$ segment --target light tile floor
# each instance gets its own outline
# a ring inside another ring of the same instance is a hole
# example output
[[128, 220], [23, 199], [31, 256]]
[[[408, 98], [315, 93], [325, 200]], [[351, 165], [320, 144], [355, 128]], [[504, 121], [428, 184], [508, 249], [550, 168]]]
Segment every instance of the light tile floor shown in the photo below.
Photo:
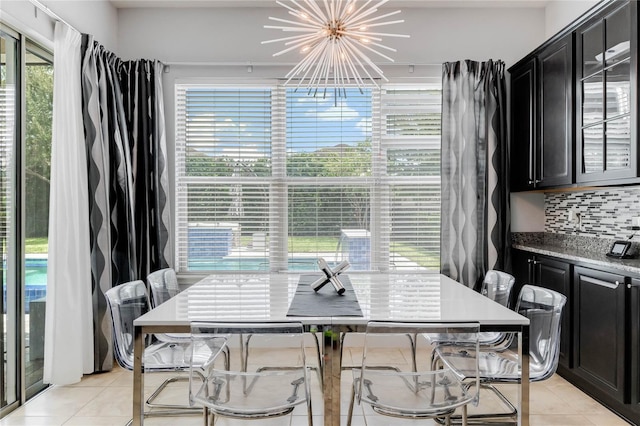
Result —
[[[85, 376], [79, 384], [64, 386], [53, 386], [7, 416], [0, 420], [0, 425], [16, 426], [123, 426], [131, 419], [132, 373], [117, 367], [111, 372]], [[627, 423], [560, 377], [556, 375], [548, 380], [531, 384], [531, 411], [530, 422], [532, 426], [573, 425], [588, 426], [592, 425], [605, 426], [627, 425]], [[433, 425], [431, 421], [409, 421], [380, 416], [365, 408], [356, 408], [353, 426], [390, 426], [410, 424]], [[307, 425], [306, 410], [298, 406], [291, 416], [256, 422], [249, 422], [250, 425], [278, 426], [287, 425], [292, 426]], [[165, 425], [178, 426], [203, 425], [201, 416], [191, 415], [181, 417], [147, 418], [144, 425], [155, 426]], [[316, 375], [312, 375], [312, 389], [314, 425], [322, 425], [322, 399]], [[187, 391], [185, 383], [177, 383], [163, 392], [162, 397], [186, 402]], [[342, 378], [342, 413], [347, 413], [351, 383], [351, 371], [344, 371]], [[398, 349], [389, 349], [387, 361], [394, 364], [406, 363], [409, 354]], [[145, 389], [149, 395], [166, 375], [156, 373], [145, 377]], [[345, 363], [358, 359], [360, 352], [357, 348], [346, 348], [345, 353]], [[218, 426], [246, 425], [248, 423], [219, 418]], [[481, 398], [482, 406], [489, 409], [493, 402], [483, 394]], [[256, 363], [260, 363], [260, 356], [253, 358]], [[342, 424], [347, 424], [344, 417]]]

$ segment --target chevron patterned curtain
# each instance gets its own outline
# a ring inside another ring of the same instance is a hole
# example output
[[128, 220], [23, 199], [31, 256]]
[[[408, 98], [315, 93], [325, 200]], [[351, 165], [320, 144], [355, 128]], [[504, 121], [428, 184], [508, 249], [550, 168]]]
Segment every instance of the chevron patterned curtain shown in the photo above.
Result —
[[506, 106], [504, 63], [500, 61], [478, 62], [468, 60], [443, 64], [442, 139], [441, 272], [446, 275], [470, 287], [476, 287], [488, 269], [504, 270], [509, 267], [510, 223]]
[[170, 223], [168, 197], [168, 177], [162, 87], [162, 64], [156, 61], [122, 61], [94, 40], [92, 36], [84, 34], [82, 41], [82, 76], [83, 120], [89, 172], [89, 206], [94, 338], [94, 362], [96, 371], [106, 371], [112, 368], [112, 351], [111, 328], [104, 292], [116, 285], [136, 279], [145, 279], [150, 272], [167, 267], [171, 251], [169, 236]]

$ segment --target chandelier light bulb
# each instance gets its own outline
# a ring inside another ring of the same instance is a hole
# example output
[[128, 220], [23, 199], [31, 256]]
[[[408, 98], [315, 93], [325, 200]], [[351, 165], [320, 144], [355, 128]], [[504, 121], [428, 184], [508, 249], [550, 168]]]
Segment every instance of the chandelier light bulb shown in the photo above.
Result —
[[373, 0], [364, 1], [361, 6], [354, 0], [277, 0], [277, 4], [287, 9], [289, 14], [298, 20], [292, 20], [272, 17], [268, 18], [283, 25], [264, 25], [268, 29], [275, 29], [295, 35], [261, 42], [265, 44], [279, 42], [284, 42], [284, 49], [272, 55], [276, 57], [297, 49], [304, 55], [298, 64], [293, 67], [286, 76], [285, 85], [297, 80], [297, 88], [306, 86], [310, 94], [317, 95], [319, 89], [335, 88], [341, 97], [346, 93], [344, 89], [348, 86], [357, 86], [360, 90], [368, 84], [378, 87], [377, 78], [388, 81], [383, 72], [368, 55], [372, 53], [383, 59], [394, 62], [392, 58], [382, 53], [382, 50], [396, 52], [394, 48], [382, 44], [382, 37], [408, 38], [408, 35], [376, 32], [370, 28], [401, 23], [405, 20], [396, 20], [390, 21], [385, 19], [398, 14], [400, 10], [376, 16], [378, 8], [390, 0], [381, 0], [372, 5]]

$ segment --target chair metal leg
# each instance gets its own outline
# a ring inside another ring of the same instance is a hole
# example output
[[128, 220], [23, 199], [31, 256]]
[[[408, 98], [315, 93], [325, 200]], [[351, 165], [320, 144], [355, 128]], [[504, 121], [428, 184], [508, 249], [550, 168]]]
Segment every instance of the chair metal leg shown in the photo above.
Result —
[[417, 372], [417, 334], [406, 334], [410, 342], [410, 346], [412, 359], [412, 364], [413, 372]]
[[189, 376], [176, 376], [165, 380], [153, 393], [146, 401], [146, 405], [151, 408], [162, 408], [187, 411], [199, 412], [200, 409], [196, 407], [192, 407], [188, 405], [168, 404], [157, 404], [153, 402], [160, 394], [170, 383], [179, 382], [189, 381]]
[[[313, 426], [313, 416], [311, 398], [307, 396], [307, 402], [306, 400], [307, 408], [308, 424], [309, 426]], [[305, 383], [307, 395], [311, 394], [310, 386], [308, 381]]]
[[351, 392], [349, 409], [348, 411], [347, 422], [347, 426], [351, 426], [352, 419], [355, 400], [356, 386], [357, 386], [356, 381], [355, 379], [354, 381]]
[[324, 365], [322, 357], [321, 349], [319, 339], [317, 333], [313, 333], [316, 348], [318, 367], [317, 371], [321, 388], [323, 388], [324, 382], [323, 373]]
[[[517, 417], [518, 411], [511, 401], [510, 401], [494, 386], [488, 383], [484, 383], [479, 386], [485, 389], [489, 389], [507, 406], [510, 411], [502, 413], [493, 413], [475, 414], [469, 415], [467, 412], [466, 406], [461, 415], [451, 415], [451, 424], [460, 424], [464, 425], [473, 424], [485, 425], [490, 424], [498, 424], [502, 425], [509, 424], [517, 424]], [[442, 418], [436, 418], [436, 422], [442, 424], [446, 424]], [[470, 384], [466, 387], [469, 387], [473, 384]]]

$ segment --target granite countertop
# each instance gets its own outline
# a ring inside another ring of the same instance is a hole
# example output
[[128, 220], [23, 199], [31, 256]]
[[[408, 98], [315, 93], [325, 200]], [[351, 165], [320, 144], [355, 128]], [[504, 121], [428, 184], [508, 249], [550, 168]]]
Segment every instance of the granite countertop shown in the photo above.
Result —
[[[604, 254], [609, 250], [614, 240], [588, 237], [562, 236], [557, 234], [535, 233], [514, 233], [512, 248], [563, 259], [589, 263], [595, 266], [601, 266], [631, 273], [635, 275], [640, 275], [640, 259], [636, 257], [632, 259], [617, 259], [608, 257]], [[633, 242], [635, 253], [639, 252], [638, 244]]]

